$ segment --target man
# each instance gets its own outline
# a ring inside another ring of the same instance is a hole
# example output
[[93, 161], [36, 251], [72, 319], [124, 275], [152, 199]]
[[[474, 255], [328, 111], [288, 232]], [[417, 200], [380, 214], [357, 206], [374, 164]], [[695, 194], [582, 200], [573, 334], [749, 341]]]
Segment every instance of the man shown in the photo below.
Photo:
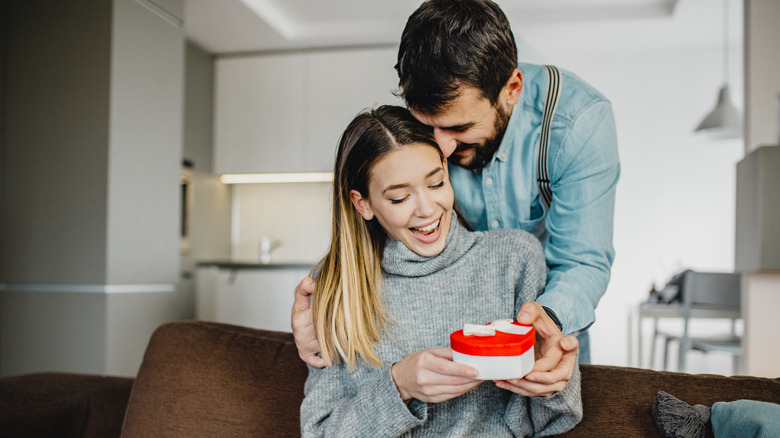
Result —
[[[517, 321], [533, 324], [538, 333], [537, 361], [533, 371], [526, 378], [510, 382], [522, 395], [545, 395], [559, 390], [571, 376], [579, 343], [572, 335], [579, 335], [580, 362], [589, 362], [588, 327], [595, 321], [595, 308], [607, 286], [614, 254], [612, 239], [615, 190], [619, 175], [616, 133], [611, 105], [600, 93], [569, 72], [561, 72], [560, 96], [552, 123], [546, 163], [552, 195], [549, 208], [540, 196], [537, 164], [548, 80], [543, 66], [518, 64], [515, 41], [508, 20], [498, 6], [489, 0], [431, 0], [422, 4], [409, 18], [401, 39], [397, 66], [401, 95], [417, 119], [433, 128], [436, 140], [449, 162], [450, 176], [460, 214], [476, 229], [520, 228], [535, 234], [543, 244], [548, 268], [548, 284], [539, 299], [522, 307]], [[313, 280], [305, 279], [296, 289], [292, 324], [301, 357], [312, 366], [322, 366], [307, 304], [313, 289]]]

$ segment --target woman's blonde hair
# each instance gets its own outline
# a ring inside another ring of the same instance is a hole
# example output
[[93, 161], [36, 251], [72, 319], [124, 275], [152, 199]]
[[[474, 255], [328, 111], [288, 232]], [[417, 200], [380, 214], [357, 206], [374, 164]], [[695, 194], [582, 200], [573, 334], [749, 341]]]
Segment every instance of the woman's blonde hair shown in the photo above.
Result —
[[381, 361], [372, 346], [378, 341], [390, 320], [382, 303], [380, 286], [382, 278], [381, 263], [387, 234], [375, 218], [369, 221], [364, 220], [351, 203], [350, 190], [356, 190], [365, 198], [369, 197], [368, 186], [374, 165], [388, 153], [410, 144], [429, 144], [440, 152], [433, 136], [432, 129], [416, 120], [405, 107], [382, 106], [376, 109], [359, 114], [347, 127], [340, 140], [334, 170], [332, 236], [329, 250], [321, 263], [311, 304], [315, 329], [324, 361], [328, 365], [344, 360], [350, 368], [354, 367], [359, 357], [367, 363], [381, 366]]

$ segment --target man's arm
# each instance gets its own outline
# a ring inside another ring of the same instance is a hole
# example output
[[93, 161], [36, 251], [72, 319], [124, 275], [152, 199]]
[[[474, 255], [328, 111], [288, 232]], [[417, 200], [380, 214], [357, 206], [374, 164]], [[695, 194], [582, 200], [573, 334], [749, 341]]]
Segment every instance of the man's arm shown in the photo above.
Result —
[[595, 320], [595, 309], [608, 284], [614, 253], [612, 244], [615, 194], [620, 171], [614, 118], [610, 103], [605, 100], [596, 100], [572, 119], [570, 127], [563, 135], [557, 148], [550, 160], [553, 199], [545, 223], [549, 238], [544, 247], [546, 261], [549, 268], [548, 281], [545, 292], [536, 300], [543, 306], [552, 310], [559, 320], [564, 334], [578, 334], [589, 327]]
[[321, 349], [317, 339], [313, 323], [313, 318], [310, 306], [310, 296], [315, 292], [315, 281], [311, 278], [307, 277], [302, 280], [296, 288], [294, 292], [294, 303], [292, 308], [291, 325], [296, 345], [298, 349], [300, 358], [309, 365], [315, 368], [321, 368], [326, 364], [319, 354]]

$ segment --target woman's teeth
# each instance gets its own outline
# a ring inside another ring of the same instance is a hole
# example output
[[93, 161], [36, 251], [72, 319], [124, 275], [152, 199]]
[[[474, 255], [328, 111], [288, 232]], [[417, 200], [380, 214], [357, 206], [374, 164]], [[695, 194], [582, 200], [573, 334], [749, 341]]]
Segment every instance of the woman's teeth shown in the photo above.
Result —
[[440, 222], [441, 218], [433, 223], [427, 226], [416, 228], [411, 228], [412, 231], [418, 234], [425, 236], [429, 235], [436, 231], [438, 229]]

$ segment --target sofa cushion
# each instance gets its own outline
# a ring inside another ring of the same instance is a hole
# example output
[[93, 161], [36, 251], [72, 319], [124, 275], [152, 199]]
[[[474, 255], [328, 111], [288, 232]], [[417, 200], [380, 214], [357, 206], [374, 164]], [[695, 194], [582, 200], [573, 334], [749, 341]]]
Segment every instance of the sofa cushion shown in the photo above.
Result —
[[731, 401], [741, 399], [747, 399], [780, 403], [780, 379], [772, 379], [753, 377], [729, 377], [717, 375], [696, 375], [622, 367], [590, 365], [581, 365], [581, 385], [583, 404], [583, 420], [571, 431], [563, 435], [567, 437], [660, 437], [652, 418], [652, 405], [658, 391], [663, 390], [688, 403], [709, 406], [719, 401]]
[[28, 438], [43, 437], [49, 438], [60, 437], [99, 438], [118, 437], [127, 402], [133, 382], [132, 378], [112, 377], [66, 373], [36, 373], [0, 378], [0, 437], [24, 437]]
[[177, 322], [164, 325], [155, 331], [148, 346], [131, 394], [122, 430], [122, 437], [227, 437], [296, 436], [300, 434], [299, 409], [303, 396], [303, 386], [308, 373], [306, 366], [300, 359], [291, 334], [265, 331], [217, 323], [201, 322]]

